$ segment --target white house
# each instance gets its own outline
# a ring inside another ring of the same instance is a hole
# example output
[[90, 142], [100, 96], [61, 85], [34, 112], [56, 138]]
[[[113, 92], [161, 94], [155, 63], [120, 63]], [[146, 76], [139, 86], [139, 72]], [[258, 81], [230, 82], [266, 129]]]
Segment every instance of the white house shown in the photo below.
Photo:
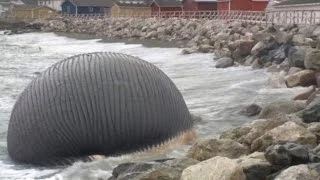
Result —
[[61, 11], [62, 10], [61, 5], [63, 2], [63, 0], [38, 0], [37, 5], [41, 6], [45, 6], [49, 7], [58, 11]]

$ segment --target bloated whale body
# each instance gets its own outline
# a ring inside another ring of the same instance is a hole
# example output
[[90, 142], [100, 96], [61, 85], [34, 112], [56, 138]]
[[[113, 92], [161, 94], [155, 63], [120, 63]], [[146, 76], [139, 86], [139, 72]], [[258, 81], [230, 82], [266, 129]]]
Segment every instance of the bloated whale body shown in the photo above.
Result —
[[111, 155], [124, 153], [142, 149], [159, 144], [191, 128], [192, 122], [189, 111], [181, 94], [174, 84], [163, 72], [153, 65], [136, 57], [115, 53], [93, 53], [74, 56], [66, 59], [50, 67], [31, 82], [21, 94], [15, 104], [10, 118], [7, 136], [7, 141], [9, 156], [15, 161], [23, 163], [40, 164], [45, 164], [64, 158], [81, 157], [93, 154]]

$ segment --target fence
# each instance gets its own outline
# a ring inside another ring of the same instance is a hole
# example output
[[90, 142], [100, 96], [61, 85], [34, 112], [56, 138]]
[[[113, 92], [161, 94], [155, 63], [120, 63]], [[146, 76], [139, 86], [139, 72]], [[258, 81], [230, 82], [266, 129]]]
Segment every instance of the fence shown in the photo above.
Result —
[[178, 11], [156, 12], [148, 13], [144, 14], [138, 13], [136, 14], [134, 13], [121, 16], [112, 16], [109, 14], [76, 14], [78, 15], [70, 14], [63, 14], [57, 15], [67, 18], [79, 19], [86, 20], [95, 19], [118, 18], [157, 18], [161, 19], [170, 18], [200, 19], [222, 20], [241, 21], [260, 23], [288, 24], [298, 24], [302, 25], [309, 24], [320, 24], [320, 10], [291, 10], [287, 11]]

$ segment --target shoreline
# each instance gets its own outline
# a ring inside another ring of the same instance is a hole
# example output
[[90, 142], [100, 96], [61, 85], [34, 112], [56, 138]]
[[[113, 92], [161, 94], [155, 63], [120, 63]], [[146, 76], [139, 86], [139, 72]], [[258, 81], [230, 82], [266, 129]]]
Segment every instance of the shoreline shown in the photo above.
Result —
[[[287, 88], [300, 86], [309, 87], [309, 89], [295, 97], [295, 101], [279, 101], [262, 108], [250, 105], [243, 110], [246, 114], [254, 114], [257, 119], [249, 123], [228, 130], [222, 133], [219, 138], [210, 138], [206, 140], [198, 140], [189, 150], [185, 158], [175, 160], [162, 163], [156, 162], [134, 162], [121, 172], [114, 173], [113, 179], [120, 179], [126, 177], [131, 177], [142, 179], [165, 177], [184, 180], [197, 178], [218, 179], [215, 174], [222, 175], [228, 179], [236, 178], [240, 180], [249, 179], [275, 179], [285, 180], [285, 176], [301, 175], [298, 170], [303, 171], [305, 177], [318, 178], [320, 174], [317, 169], [320, 165], [320, 149], [319, 145], [320, 135], [320, 125], [318, 114], [318, 90], [320, 79], [318, 72], [320, 68], [317, 64], [319, 57], [319, 42], [320, 30], [318, 26], [311, 27], [299, 27], [294, 25], [286, 27], [278, 26], [260, 27], [256, 25], [250, 26], [240, 23], [222, 25], [227, 29], [215, 33], [213, 38], [218, 38], [213, 42], [207, 42], [208, 38], [201, 38], [208, 33], [198, 32], [187, 42], [196, 43], [181, 52], [187, 54], [196, 52], [215, 53], [218, 58], [217, 63], [219, 68], [225, 68], [239, 64], [251, 66], [255, 68], [267, 68], [272, 77], [269, 82], [271, 86], [279, 88]], [[112, 38], [103, 40], [100, 42], [116, 42], [121, 40]], [[140, 166], [151, 167], [143, 171], [139, 170]], [[301, 155], [294, 154], [297, 148]], [[310, 165], [314, 163], [318, 164], [315, 168]], [[122, 163], [114, 171], [123, 167]], [[187, 23], [183, 26], [194, 26]], [[76, 25], [70, 32], [75, 31]], [[178, 42], [183, 39], [175, 38]], [[315, 171], [319, 175], [311, 174]], [[139, 42], [138, 39], [131, 42]], [[80, 28], [84, 25], [80, 23]], [[149, 40], [153, 42], [159, 40]], [[284, 152], [279, 152], [280, 148]], [[300, 102], [300, 100], [309, 102]]]

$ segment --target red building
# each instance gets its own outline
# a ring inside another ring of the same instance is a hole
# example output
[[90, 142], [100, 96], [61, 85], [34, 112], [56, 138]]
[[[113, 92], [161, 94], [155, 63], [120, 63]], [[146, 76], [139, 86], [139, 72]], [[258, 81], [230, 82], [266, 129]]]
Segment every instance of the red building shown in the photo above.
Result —
[[186, 11], [202, 11], [217, 10], [217, 0], [184, 0], [183, 5], [183, 10]]
[[270, 0], [218, 0], [218, 10], [235, 10], [254, 11], [264, 11], [268, 4], [268, 1]]
[[181, 0], [153, 0], [150, 5], [151, 7], [152, 12], [156, 12], [171, 11], [182, 11], [183, 9], [183, 4]]

